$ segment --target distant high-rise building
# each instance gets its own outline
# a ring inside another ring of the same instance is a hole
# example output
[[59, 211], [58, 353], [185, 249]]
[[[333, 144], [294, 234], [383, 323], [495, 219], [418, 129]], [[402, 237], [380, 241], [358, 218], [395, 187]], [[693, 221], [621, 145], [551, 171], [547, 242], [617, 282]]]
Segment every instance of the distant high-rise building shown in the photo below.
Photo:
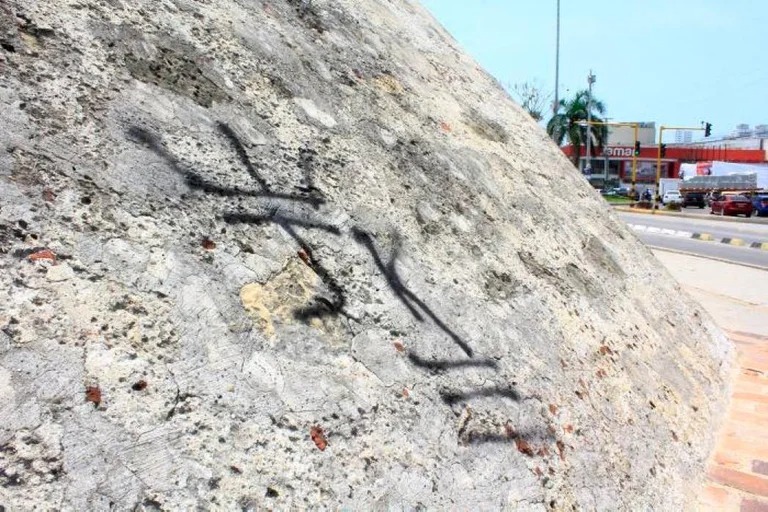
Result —
[[763, 124], [759, 125], [756, 125], [754, 129], [754, 135], [757, 137], [767, 137], [768, 135], [768, 124]]
[[676, 130], [675, 135], [675, 143], [690, 143], [692, 140], [692, 132], [689, 130]]
[[739, 137], [748, 137], [752, 135], [752, 132], [749, 125], [747, 124], [740, 124], [736, 126], [736, 136]]

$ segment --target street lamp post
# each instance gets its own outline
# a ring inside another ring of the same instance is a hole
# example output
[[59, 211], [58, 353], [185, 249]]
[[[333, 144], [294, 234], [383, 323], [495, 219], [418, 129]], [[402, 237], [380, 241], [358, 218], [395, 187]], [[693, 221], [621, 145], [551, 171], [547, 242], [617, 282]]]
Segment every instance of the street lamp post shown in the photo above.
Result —
[[590, 71], [588, 77], [588, 93], [587, 110], [586, 149], [586, 155], [587, 161], [586, 166], [591, 170], [591, 131], [590, 127], [591, 123], [591, 114], [592, 92], [592, 86], [596, 79], [595, 75]]
[[607, 153], [605, 151], [605, 147], [608, 142], [608, 134], [610, 130], [610, 118], [606, 117], [602, 120], [605, 124], [604, 126], [608, 127], [606, 130], [606, 138], [603, 142], [604, 170], [603, 168], [604, 174], [604, 183], [607, 184], [609, 180], [610, 175], [609, 170], [609, 159]]
[[[632, 164], [631, 179], [631, 183], [630, 192], [634, 201], [636, 193], [637, 160], [638, 155], [637, 152], [633, 150]], [[636, 147], [639, 139], [639, 125], [636, 123], [633, 124], [634, 141]]]
[[553, 106], [553, 115], [556, 115], [558, 110], [559, 96], [559, 63], [560, 41], [560, 0], [557, 0], [556, 32], [556, 63], [555, 86]]

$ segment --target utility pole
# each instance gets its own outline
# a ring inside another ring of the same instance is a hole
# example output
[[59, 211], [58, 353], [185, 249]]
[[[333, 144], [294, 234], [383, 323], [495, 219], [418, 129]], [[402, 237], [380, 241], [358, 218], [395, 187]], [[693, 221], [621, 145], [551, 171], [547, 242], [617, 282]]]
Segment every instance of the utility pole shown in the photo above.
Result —
[[[633, 150], [632, 168], [631, 183], [630, 192], [634, 202], [636, 191], [636, 186], [637, 164], [637, 152]], [[639, 139], [639, 123], [632, 123], [634, 132], [634, 141], [636, 146]]]
[[556, 32], [556, 61], [555, 86], [553, 108], [553, 115], [556, 115], [559, 107], [559, 64], [560, 42], [560, 0], [557, 0]]
[[[605, 148], [608, 142], [608, 136], [610, 128], [606, 129], [606, 140], [603, 141], [603, 149], [604, 163], [603, 161], [604, 169], [604, 184], [605, 184], [604, 188], [606, 187], [609, 180], [610, 175], [609, 170], [609, 159], [606, 153]], [[605, 117], [603, 120], [606, 124], [604, 125], [610, 127], [610, 118]]]
[[586, 135], [587, 139], [586, 144], [586, 156], [587, 160], [586, 165], [591, 171], [591, 114], [592, 92], [592, 86], [596, 79], [591, 70], [590, 71], [588, 77], [588, 90], [587, 113], [587, 122]]

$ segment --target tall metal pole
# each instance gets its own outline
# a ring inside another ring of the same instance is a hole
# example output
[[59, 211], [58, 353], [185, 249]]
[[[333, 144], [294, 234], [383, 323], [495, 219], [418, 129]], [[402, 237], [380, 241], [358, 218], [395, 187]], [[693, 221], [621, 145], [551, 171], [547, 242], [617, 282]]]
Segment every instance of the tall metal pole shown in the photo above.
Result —
[[605, 150], [606, 146], [608, 145], [608, 141], [611, 123], [610, 122], [610, 118], [606, 117], [602, 119], [605, 124], [601, 125], [606, 127], [605, 134], [606, 132], [606, 138], [603, 142], [604, 170], [604, 183], [608, 183], [610, 177], [609, 166], [609, 158]]
[[559, 64], [560, 42], [560, 0], [557, 0], [556, 34], [556, 61], [555, 86], [553, 108], [553, 115], [557, 115], [559, 100]]
[[[632, 166], [631, 175], [631, 186], [630, 190], [634, 201], [636, 190], [636, 185], [637, 163], [637, 155], [633, 148]], [[634, 123], [634, 138], [635, 144], [638, 140], [639, 134], [639, 125], [636, 123]]]
[[592, 86], [596, 78], [590, 69], [588, 77], [588, 95], [587, 108], [586, 147], [586, 165], [591, 171], [591, 114], [592, 92]]
[[653, 207], [654, 213], [655, 211], [656, 203], [661, 200], [660, 193], [659, 195], [660, 190], [661, 162], [661, 151], [663, 136], [664, 126], [660, 126], [659, 133], [659, 137], [657, 151], [656, 168], [655, 183], [655, 187]]

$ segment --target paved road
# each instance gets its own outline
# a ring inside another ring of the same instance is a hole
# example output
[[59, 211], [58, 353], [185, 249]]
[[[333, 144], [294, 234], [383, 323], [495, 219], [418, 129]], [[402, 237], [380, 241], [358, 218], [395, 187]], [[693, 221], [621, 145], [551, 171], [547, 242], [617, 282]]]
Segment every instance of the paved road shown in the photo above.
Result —
[[768, 251], [760, 250], [747, 247], [737, 247], [716, 242], [696, 240], [690, 238], [676, 237], [668, 235], [635, 232], [644, 243], [652, 248], [670, 249], [704, 257], [712, 258], [738, 264], [744, 264], [761, 268], [768, 270]]
[[[702, 209], [694, 207], [689, 207], [681, 210], [680, 214], [687, 215], [694, 215], [698, 217], [702, 217], [709, 218], [718, 217], [721, 215], [711, 215], [709, 206]], [[731, 216], [727, 217], [729, 219], [736, 219], [740, 222], [750, 224], [768, 224], [768, 217], [759, 217], [755, 215], [749, 218], [742, 216], [735, 217]]]
[[619, 216], [627, 223], [635, 225], [642, 225], [680, 231], [712, 234], [716, 238], [740, 238], [748, 242], [768, 242], [768, 223], [758, 222], [760, 223], [745, 222], [752, 219], [739, 218], [744, 222], [722, 221], [703, 214], [701, 218], [680, 217], [669, 215], [656, 215], [619, 212]]
[[[726, 222], [714, 220], [704, 217], [700, 219], [657, 215], [627, 213], [619, 212], [620, 218], [626, 222], [643, 242], [652, 247], [681, 251], [692, 254], [760, 267], [768, 269], [768, 251], [749, 247], [752, 242], [768, 242], [768, 224], [756, 223]], [[735, 238], [743, 240], [748, 246], [741, 247], [719, 243], [722, 238]], [[693, 233], [708, 233], [717, 241], [704, 241], [691, 238]]]

